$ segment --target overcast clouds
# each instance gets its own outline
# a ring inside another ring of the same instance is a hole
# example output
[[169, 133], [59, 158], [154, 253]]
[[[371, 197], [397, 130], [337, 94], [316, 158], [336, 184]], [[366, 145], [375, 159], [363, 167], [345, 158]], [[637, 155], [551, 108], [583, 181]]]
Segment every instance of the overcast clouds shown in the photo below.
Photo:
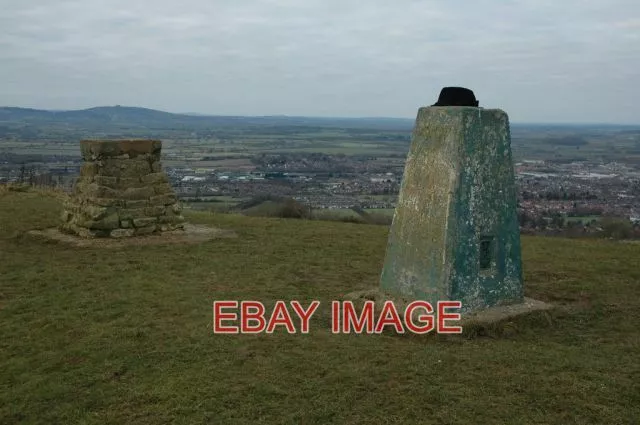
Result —
[[640, 3], [636, 0], [441, 0], [154, 0], [0, 0], [0, 105], [61, 109], [72, 109], [115, 104], [146, 107], [176, 112], [196, 112], [227, 115], [290, 115], [415, 117], [417, 107], [434, 103], [442, 85], [462, 85], [473, 89], [483, 107], [501, 107], [517, 122], [601, 122], [640, 123]]

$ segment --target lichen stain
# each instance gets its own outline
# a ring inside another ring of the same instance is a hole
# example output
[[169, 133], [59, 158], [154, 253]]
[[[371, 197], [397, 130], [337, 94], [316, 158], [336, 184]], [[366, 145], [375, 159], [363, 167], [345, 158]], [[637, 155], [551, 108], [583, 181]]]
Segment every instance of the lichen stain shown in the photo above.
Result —
[[[399, 198], [391, 227], [385, 262], [381, 277], [381, 287], [387, 291], [435, 302], [441, 299], [457, 298], [466, 303], [465, 311], [521, 298], [522, 288], [519, 235], [515, 213], [515, 184], [511, 159], [508, 117], [503, 111], [461, 107], [420, 108], [417, 116]], [[479, 237], [483, 234], [495, 235], [497, 246], [494, 268], [491, 272], [479, 273]]]

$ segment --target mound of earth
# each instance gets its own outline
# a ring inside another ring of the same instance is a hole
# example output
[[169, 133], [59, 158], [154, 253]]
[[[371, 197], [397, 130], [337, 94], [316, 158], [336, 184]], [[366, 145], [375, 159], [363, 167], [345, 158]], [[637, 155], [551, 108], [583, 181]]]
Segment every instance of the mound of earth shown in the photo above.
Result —
[[309, 208], [292, 198], [272, 196], [268, 195], [254, 198], [248, 201], [242, 203], [237, 206], [236, 210], [245, 215], [251, 216], [270, 217], [293, 218], [308, 218], [310, 214]]

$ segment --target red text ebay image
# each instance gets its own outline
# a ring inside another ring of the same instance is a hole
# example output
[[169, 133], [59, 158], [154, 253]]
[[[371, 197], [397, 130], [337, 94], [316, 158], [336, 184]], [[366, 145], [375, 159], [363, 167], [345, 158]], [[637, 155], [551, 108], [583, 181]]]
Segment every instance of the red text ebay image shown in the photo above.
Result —
[[[374, 301], [366, 301], [359, 313], [351, 301], [331, 301], [331, 329], [334, 334], [362, 333], [371, 334], [380, 334], [388, 327], [399, 333], [425, 334], [434, 331], [443, 334], [462, 334], [462, 327], [453, 325], [452, 322], [460, 321], [460, 314], [448, 310], [461, 308], [461, 301], [438, 301], [436, 310], [428, 301], [413, 301], [400, 312], [392, 301], [386, 301], [377, 315]], [[310, 320], [320, 306], [320, 301], [313, 301], [305, 307], [299, 301], [277, 301], [269, 313], [262, 302], [256, 301], [213, 301], [213, 331], [217, 334], [242, 334], [273, 333], [278, 327], [292, 334], [298, 333], [307, 334], [310, 329]]]

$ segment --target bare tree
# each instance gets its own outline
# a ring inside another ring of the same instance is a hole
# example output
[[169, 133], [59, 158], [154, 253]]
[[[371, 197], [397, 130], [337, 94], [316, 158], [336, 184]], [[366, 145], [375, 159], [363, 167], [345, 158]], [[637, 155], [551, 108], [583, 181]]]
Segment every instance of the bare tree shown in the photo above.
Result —
[[24, 163], [22, 163], [20, 169], [19, 179], [19, 183], [24, 183], [26, 171], [26, 168]]
[[35, 182], [35, 167], [33, 166], [31, 166], [29, 170], [29, 186], [33, 186]]

